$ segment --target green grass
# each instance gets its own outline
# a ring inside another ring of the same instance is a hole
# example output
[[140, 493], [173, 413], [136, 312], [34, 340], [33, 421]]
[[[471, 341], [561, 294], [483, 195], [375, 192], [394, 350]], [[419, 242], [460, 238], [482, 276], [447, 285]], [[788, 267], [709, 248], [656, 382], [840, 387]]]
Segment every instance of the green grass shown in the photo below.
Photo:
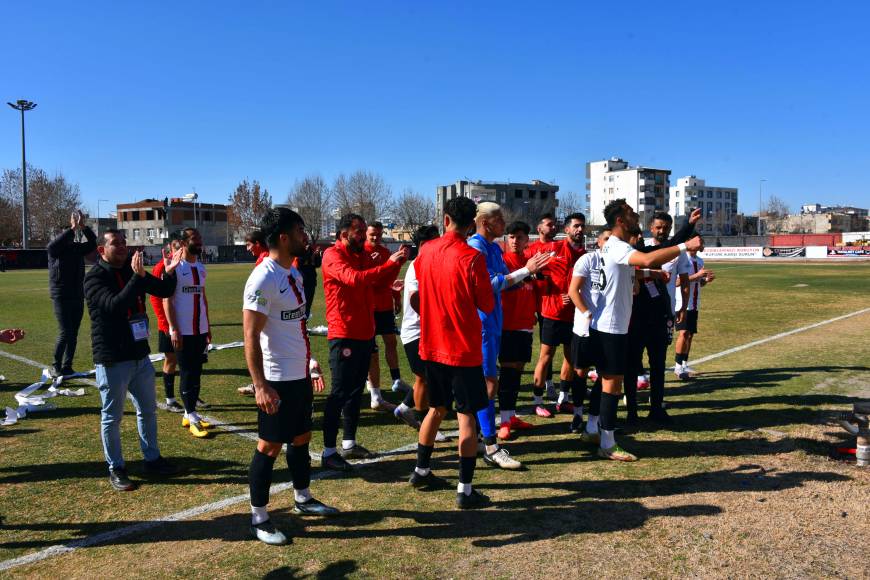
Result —
[[[568, 416], [549, 421], [534, 419], [536, 429], [507, 446], [529, 469], [518, 473], [492, 471], [479, 462], [475, 483], [495, 499], [495, 508], [472, 514], [454, 511], [452, 492], [416, 494], [403, 481], [413, 466], [414, 453], [405, 453], [359, 471], [355, 476], [314, 482], [314, 494], [348, 512], [332, 522], [298, 519], [289, 514], [291, 493], [273, 497], [274, 519], [295, 536], [294, 546], [276, 550], [247, 541], [245, 503], [187, 522], [169, 523], [149, 533], [82, 550], [12, 571], [27, 576], [87, 576], [100, 566], [125, 567], [131, 576], [166, 576], [195, 573], [213, 576], [260, 576], [269, 572], [298, 576], [447, 577], [479, 573], [500, 577], [570, 574], [572, 562], [584, 561], [583, 574], [672, 576], [690, 574], [741, 575], [738, 563], [723, 569], [724, 555], [754, 562], [753, 574], [773, 573], [784, 549], [775, 537], [758, 540], [750, 522], [762, 527], [780, 519], [782, 530], [801, 522], [806, 545], [790, 554], [794, 572], [856, 575], [851, 565], [811, 543], [815, 533], [828, 533], [834, 543], [848, 547], [851, 535], [823, 532], [804, 496], [811, 489], [830, 498], [825, 504], [860, 515], [839, 490], [868, 497], [867, 478], [824, 460], [832, 437], [824, 421], [859, 395], [870, 396], [869, 315], [862, 315], [714, 360], [698, 368], [704, 375], [689, 383], [668, 382], [668, 399], [677, 422], [674, 428], [621, 435], [624, 445], [643, 459], [631, 466], [603, 463], [566, 432]], [[59, 408], [0, 430], [0, 560], [246, 492], [253, 442], [219, 430], [211, 440], [196, 440], [181, 429], [179, 415], [158, 414], [162, 453], [186, 467], [184, 474], [165, 483], [143, 479], [132, 408], [123, 421], [124, 450], [132, 475], [144, 485], [127, 495], [109, 491], [99, 438], [99, 396], [92, 387], [83, 398], [55, 398]], [[703, 291], [701, 320], [692, 358], [867, 307], [866, 288], [870, 267], [866, 262], [830, 265], [710, 263], [719, 279]], [[22, 326], [29, 332], [25, 341], [1, 350], [48, 364], [56, 331], [44, 270], [0, 273], [0, 326]], [[234, 390], [248, 381], [241, 348], [211, 354], [203, 382], [203, 397], [213, 405], [208, 414], [255, 431], [257, 422], [252, 399], [239, 397]], [[241, 294], [251, 265], [209, 266], [208, 292], [215, 343], [241, 340]], [[366, 396], [358, 439], [370, 449], [387, 450], [414, 442], [415, 434], [389, 416], [370, 412]], [[13, 405], [12, 394], [37, 377], [38, 369], [0, 357], [0, 405]], [[435, 455], [435, 471], [455, 482], [455, 446], [440, 445]], [[628, 558], [645, 554], [644, 566], [623, 569], [608, 561], [586, 561], [601, 550]], [[76, 368], [92, 368], [88, 314], [81, 328]], [[312, 349], [328, 374], [325, 337], [312, 337]], [[318, 290], [311, 325], [324, 324], [322, 291]], [[704, 538], [734, 525], [734, 533], [715, 545]], [[321, 418], [324, 395], [317, 395], [315, 422]], [[288, 477], [281, 458], [275, 482]], [[778, 548], [780, 557], [760, 550], [765, 543]], [[311, 448], [321, 448], [321, 434], [316, 430]], [[403, 377], [411, 376], [401, 353]], [[519, 404], [530, 402], [526, 391]]]

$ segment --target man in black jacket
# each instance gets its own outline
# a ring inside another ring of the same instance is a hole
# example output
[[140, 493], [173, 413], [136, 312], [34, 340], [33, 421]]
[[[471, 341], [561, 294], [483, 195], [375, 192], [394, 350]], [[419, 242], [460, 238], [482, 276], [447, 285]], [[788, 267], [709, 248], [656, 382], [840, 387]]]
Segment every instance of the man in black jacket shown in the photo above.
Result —
[[91, 317], [93, 356], [96, 367], [96, 377], [102, 401], [101, 430], [104, 454], [108, 464], [110, 484], [117, 490], [128, 491], [135, 487], [127, 475], [121, 447], [120, 428], [126, 395], [129, 391], [136, 409], [140, 446], [144, 455], [146, 472], [161, 475], [173, 474], [178, 470], [160, 455], [157, 440], [156, 400], [154, 370], [149, 358], [149, 329], [144, 297], [146, 293], [163, 298], [171, 297], [176, 287], [175, 271], [181, 260], [181, 251], [175, 252], [161, 280], [146, 272], [142, 252], [136, 252], [128, 263], [128, 252], [124, 233], [110, 228], [105, 233], [98, 250], [102, 257], [84, 278], [84, 291]]
[[[54, 376], [74, 374], [72, 365], [77, 344], [77, 337], [84, 310], [83, 282], [85, 273], [84, 257], [96, 250], [96, 237], [92, 230], [84, 224], [81, 212], [74, 211], [70, 220], [70, 228], [65, 230], [47, 245], [50, 289], [50, 293], [59, 327], [51, 371]], [[84, 235], [85, 241], [76, 242], [79, 232]]]

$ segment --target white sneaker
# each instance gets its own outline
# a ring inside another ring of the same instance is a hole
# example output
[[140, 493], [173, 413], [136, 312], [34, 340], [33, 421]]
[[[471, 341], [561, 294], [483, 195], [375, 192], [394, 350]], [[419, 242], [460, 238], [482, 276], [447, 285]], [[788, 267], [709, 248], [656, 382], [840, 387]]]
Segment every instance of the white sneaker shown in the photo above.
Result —
[[370, 404], [371, 410], [393, 413], [397, 406], [389, 402], [382, 398], [372, 397]]
[[697, 374], [695, 370], [686, 363], [684, 363], [683, 368], [683, 372], [691, 376]]
[[251, 525], [250, 529], [252, 534], [259, 540], [269, 545], [285, 545], [288, 541], [286, 536], [272, 524], [270, 520], [266, 520], [266, 521], [256, 525]]
[[558, 395], [556, 391], [555, 386], [552, 380], [545, 381], [546, 397], [547, 399], [553, 401], [557, 400]]
[[688, 376], [684, 369], [683, 365], [679, 364], [674, 364], [673, 372], [677, 378], [681, 380], [685, 380]]
[[404, 393], [408, 392], [411, 388], [409, 385], [400, 379], [396, 379], [393, 383], [391, 388], [393, 392], [400, 392]]
[[404, 412], [400, 411], [398, 405], [393, 412], [394, 415], [399, 421], [403, 422], [415, 430], [419, 430], [420, 424], [417, 420], [413, 408], [407, 408]]
[[435, 441], [438, 442], [444, 442], [449, 441], [449, 438], [440, 431], [437, 431], [436, 434]]
[[518, 461], [512, 458], [507, 450], [503, 448], [499, 448], [496, 452], [490, 455], [485, 453], [483, 455], [484, 462], [507, 470], [518, 470], [522, 468], [522, 464]]

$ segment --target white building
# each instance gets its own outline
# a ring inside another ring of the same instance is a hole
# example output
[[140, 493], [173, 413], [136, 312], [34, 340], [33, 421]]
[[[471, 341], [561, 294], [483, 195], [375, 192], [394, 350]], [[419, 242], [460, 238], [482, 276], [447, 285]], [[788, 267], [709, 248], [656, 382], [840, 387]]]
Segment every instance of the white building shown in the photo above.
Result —
[[688, 215], [695, 207], [700, 207], [703, 212], [703, 218], [697, 227], [698, 231], [703, 234], [718, 235], [731, 235], [735, 228], [735, 219], [737, 214], [738, 196], [738, 188], [731, 188], [710, 186], [706, 185], [705, 180], [692, 175], [678, 178], [676, 186], [670, 188], [669, 203], [669, 212], [675, 219], [675, 228], [682, 224]]
[[645, 227], [655, 211], [668, 211], [669, 180], [670, 170], [649, 168], [641, 166], [631, 166], [623, 159], [614, 157], [608, 160], [590, 162], [586, 163], [586, 170], [589, 210], [589, 223], [596, 225], [605, 225], [603, 211], [606, 205], [614, 199], [624, 198], [640, 215], [642, 227]]

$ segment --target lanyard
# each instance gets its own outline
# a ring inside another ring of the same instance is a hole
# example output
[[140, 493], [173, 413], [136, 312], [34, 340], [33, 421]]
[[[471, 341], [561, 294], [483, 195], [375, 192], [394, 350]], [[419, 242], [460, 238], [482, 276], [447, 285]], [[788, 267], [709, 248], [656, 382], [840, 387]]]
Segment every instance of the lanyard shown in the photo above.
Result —
[[[141, 295], [137, 295], [136, 299], [137, 301], [136, 312], [140, 314], [145, 312], [144, 306], [143, 299]], [[114, 270], [115, 276], [120, 290], [124, 290], [125, 284], [118, 270]], [[128, 309], [128, 319], [132, 317], [133, 313], [133, 309]]]

